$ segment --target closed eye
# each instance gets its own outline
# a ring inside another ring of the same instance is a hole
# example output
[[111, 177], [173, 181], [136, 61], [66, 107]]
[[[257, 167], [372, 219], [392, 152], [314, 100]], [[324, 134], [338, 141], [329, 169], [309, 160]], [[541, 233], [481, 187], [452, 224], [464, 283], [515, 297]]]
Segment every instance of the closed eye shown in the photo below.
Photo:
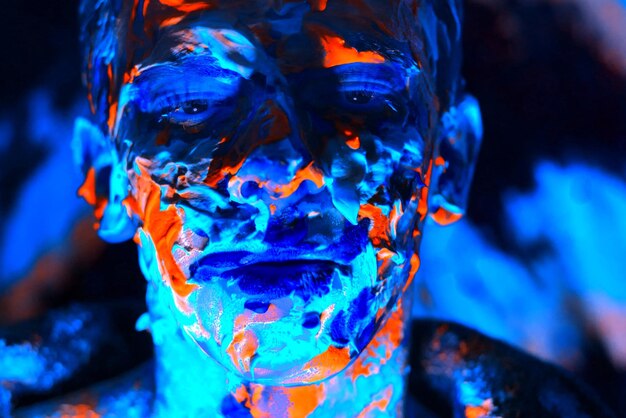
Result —
[[297, 89], [295, 93], [300, 101], [321, 114], [333, 115], [346, 114], [389, 118], [400, 111], [406, 98], [406, 91], [405, 72], [400, 68], [392, 64], [375, 64], [353, 63], [336, 66], [331, 69], [313, 71], [301, 74], [293, 82]]
[[339, 103], [348, 109], [356, 110], [360, 109], [366, 111], [369, 109], [374, 110], [382, 110], [386, 105], [390, 98], [394, 97], [397, 93], [392, 88], [392, 87], [383, 81], [373, 80], [350, 80], [348, 79], [341, 82], [337, 87]]
[[161, 123], [165, 122], [185, 128], [191, 128], [202, 124], [208, 121], [220, 108], [220, 104], [210, 100], [202, 95], [194, 95], [196, 96], [181, 97], [171, 102], [171, 104], [158, 111], [159, 119]]

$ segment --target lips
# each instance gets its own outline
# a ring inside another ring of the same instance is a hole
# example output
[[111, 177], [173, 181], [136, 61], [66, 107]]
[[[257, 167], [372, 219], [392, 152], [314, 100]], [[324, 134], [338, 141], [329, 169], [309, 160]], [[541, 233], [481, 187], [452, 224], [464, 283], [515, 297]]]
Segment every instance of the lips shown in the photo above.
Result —
[[198, 284], [215, 280], [224, 279], [236, 281], [241, 291], [249, 295], [264, 295], [268, 297], [281, 297], [294, 292], [306, 300], [313, 295], [322, 295], [330, 290], [334, 274], [349, 275], [351, 271], [350, 263], [360, 254], [364, 252], [369, 241], [367, 237], [368, 220], [364, 220], [356, 225], [346, 224], [342, 235], [335, 241], [323, 246], [316, 244], [303, 242], [289, 247], [270, 247], [263, 251], [258, 251], [259, 245], [255, 246], [257, 251], [236, 250], [208, 253], [190, 266], [191, 281]]
[[[206, 282], [214, 280], [234, 280], [243, 293], [250, 295], [263, 295], [268, 298], [278, 298], [288, 295], [293, 292], [306, 301], [313, 296], [321, 296], [327, 293], [331, 289], [334, 272], [344, 275], [349, 275], [352, 267], [327, 260], [305, 260], [307, 259], [254, 262], [234, 267], [234, 259], [241, 258], [242, 252], [212, 254], [204, 258], [201, 264], [194, 265], [191, 270], [193, 281], [197, 283]], [[243, 260], [254, 255], [244, 254]]]
[[252, 264], [226, 272], [226, 276], [237, 281], [239, 288], [248, 295], [263, 295], [269, 298], [280, 298], [294, 293], [300, 297], [306, 302], [313, 296], [323, 296], [329, 292], [333, 283], [333, 278], [335, 271], [346, 276], [350, 273], [352, 267], [340, 265], [331, 261], [311, 261], [296, 260], [287, 262], [269, 262]]

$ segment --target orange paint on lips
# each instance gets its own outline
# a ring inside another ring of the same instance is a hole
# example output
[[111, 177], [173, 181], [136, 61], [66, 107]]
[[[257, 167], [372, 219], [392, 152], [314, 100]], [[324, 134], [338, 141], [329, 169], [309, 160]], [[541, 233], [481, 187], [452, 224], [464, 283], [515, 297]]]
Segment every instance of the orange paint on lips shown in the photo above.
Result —
[[234, 396], [238, 403], [243, 404], [249, 411], [253, 418], [270, 418], [270, 414], [258, 407], [262, 398], [263, 386], [258, 384], [250, 384], [250, 389], [243, 385], [237, 388]]

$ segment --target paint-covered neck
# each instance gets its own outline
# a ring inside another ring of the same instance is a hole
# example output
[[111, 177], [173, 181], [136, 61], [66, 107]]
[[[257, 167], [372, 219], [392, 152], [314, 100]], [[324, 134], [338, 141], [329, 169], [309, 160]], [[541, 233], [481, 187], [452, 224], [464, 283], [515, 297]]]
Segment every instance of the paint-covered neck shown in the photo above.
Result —
[[166, 302], [170, 291], [163, 285], [150, 281], [148, 287], [149, 327], [153, 335], [155, 347], [156, 389], [154, 416], [161, 417], [195, 416], [312, 417], [343, 416], [347, 417], [402, 416], [405, 383], [407, 372], [408, 337], [405, 333], [406, 313], [409, 309], [403, 309], [400, 301], [386, 323], [358, 358], [347, 368], [337, 375], [318, 384], [291, 387], [271, 386], [245, 382], [230, 373], [208, 356], [181, 332]]
[[405, 333], [406, 318], [400, 302], [385, 325], [356, 360], [348, 368], [331, 378], [317, 384], [291, 387], [267, 386], [258, 384], [242, 383], [222, 405], [228, 408], [221, 411], [225, 416], [244, 416], [248, 413], [253, 417], [401, 417], [403, 413], [406, 379], [409, 369], [407, 361], [407, 349], [408, 337]]

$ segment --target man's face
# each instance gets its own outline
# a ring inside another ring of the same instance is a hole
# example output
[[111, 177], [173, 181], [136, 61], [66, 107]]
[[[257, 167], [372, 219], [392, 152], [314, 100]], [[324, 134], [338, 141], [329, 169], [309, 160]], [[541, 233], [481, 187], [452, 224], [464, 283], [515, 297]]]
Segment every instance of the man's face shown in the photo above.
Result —
[[325, 10], [312, 11], [304, 4], [269, 13], [242, 28], [218, 13], [205, 13], [162, 28], [150, 53], [134, 67], [120, 93], [116, 137], [131, 144], [124, 156], [131, 189], [126, 205], [140, 220], [141, 252], [156, 261], [158, 273], [172, 290], [172, 308], [185, 331], [206, 353], [227, 368], [253, 381], [288, 385], [315, 382], [341, 371], [367, 346], [418, 269], [417, 249], [424, 217], [436, 119], [427, 80], [411, 56], [409, 44], [389, 24], [384, 28], [358, 16], [358, 11], [329, 3]]

